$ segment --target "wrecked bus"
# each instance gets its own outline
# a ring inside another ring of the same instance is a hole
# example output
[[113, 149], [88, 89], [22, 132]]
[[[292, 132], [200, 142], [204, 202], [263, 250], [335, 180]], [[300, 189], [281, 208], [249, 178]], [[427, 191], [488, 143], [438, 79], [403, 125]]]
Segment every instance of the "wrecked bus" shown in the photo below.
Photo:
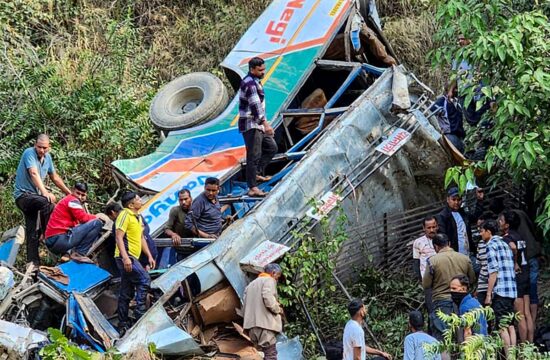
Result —
[[[274, 0], [252, 25], [221, 64], [233, 90], [238, 89], [240, 79], [246, 75], [248, 59], [259, 55], [266, 61], [266, 74], [263, 80], [267, 118], [275, 130], [279, 151], [266, 171], [274, 176], [259, 187], [269, 194], [264, 198], [248, 198], [244, 172], [245, 147], [237, 128], [238, 95], [228, 103], [229, 93], [221, 81], [211, 74], [199, 73], [184, 75], [163, 87], [152, 102], [150, 113], [152, 121], [166, 136], [154, 153], [136, 159], [120, 160], [113, 162], [115, 178], [149, 197], [141, 212], [163, 252], [160, 269], [154, 271], [151, 286], [156, 295], [152, 308], [121, 337], [115, 329], [116, 285], [108, 272], [94, 265], [70, 263], [59, 265], [70, 281], [64, 285], [43, 275], [33, 291], [22, 289], [39, 301], [46, 297], [66, 310], [62, 325], [81, 341], [100, 351], [113, 346], [123, 353], [148, 343], [155, 343], [158, 352], [165, 355], [203, 354], [211, 339], [221, 352], [229, 351], [220, 339], [216, 340], [211, 329], [221, 323], [232, 324], [239, 339], [239, 318], [236, 312], [247, 284], [264, 265], [281, 257], [296, 244], [295, 231], [313, 231], [321, 218], [339, 204], [348, 215], [350, 228], [373, 221], [384, 214], [404, 211], [439, 199], [444, 171], [450, 161], [430, 108], [429, 89], [397, 63], [391, 47], [382, 34], [373, 1], [333, 0]], [[192, 239], [184, 244], [189, 256], [175, 263], [170, 242], [163, 239], [163, 230], [170, 208], [177, 205], [177, 192], [186, 187], [195, 198], [202, 191], [205, 178], [212, 176], [221, 179], [220, 203], [229, 205], [227, 212], [234, 220], [215, 241]], [[281, 339], [278, 346], [281, 359], [301, 358], [298, 340]], [[0, 307], [0, 317], [16, 310], [12, 300], [9, 305]], [[14, 293], [12, 299], [25, 298], [19, 293]]]

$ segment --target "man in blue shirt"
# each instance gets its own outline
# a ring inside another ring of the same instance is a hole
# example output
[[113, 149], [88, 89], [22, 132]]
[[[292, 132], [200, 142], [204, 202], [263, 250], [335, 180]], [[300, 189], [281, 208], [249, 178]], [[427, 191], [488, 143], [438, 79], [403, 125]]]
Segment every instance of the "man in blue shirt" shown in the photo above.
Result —
[[264, 77], [265, 71], [265, 65], [264, 60], [258, 57], [254, 57], [249, 62], [249, 72], [245, 78], [241, 81], [239, 94], [239, 116], [238, 127], [244, 139], [246, 150], [246, 178], [249, 189], [248, 196], [265, 196], [265, 193], [257, 187], [257, 181], [266, 181], [271, 178], [263, 176], [265, 168], [269, 163], [277, 151], [277, 147], [274, 137], [274, 131], [267, 121], [265, 109], [265, 95], [263, 87], [260, 80]]
[[[47, 174], [54, 184], [67, 195], [71, 194], [71, 190], [65, 185], [62, 179], [55, 170], [51, 156], [49, 153], [50, 147], [49, 137], [44, 134], [40, 134], [37, 138], [33, 147], [27, 148], [23, 153], [18, 166], [15, 180], [14, 197], [16, 205], [23, 213], [25, 220], [25, 232], [27, 256], [27, 261], [38, 265], [40, 264], [39, 253], [39, 239], [45, 229], [56, 200], [56, 196], [45, 187], [44, 182]], [[37, 231], [39, 214], [40, 216], [40, 230]]]
[[[468, 293], [470, 282], [467, 276], [461, 274], [456, 276], [451, 280], [450, 285], [451, 296], [453, 301], [458, 307], [459, 312], [457, 314], [461, 316], [474, 309], [479, 309], [483, 307], [478, 300]], [[488, 335], [486, 316], [481, 315], [478, 321], [472, 329], [468, 327], [464, 328], [464, 339], [466, 339], [472, 335], [477, 334], [484, 335], [484, 336]]]
[[220, 188], [219, 179], [211, 177], [205, 180], [205, 187], [203, 192], [198, 197], [193, 200], [190, 211], [188, 213], [185, 220], [185, 227], [195, 236], [202, 238], [210, 238], [215, 239], [221, 234], [223, 221], [222, 216], [222, 210], [218, 199], [218, 195]]
[[435, 338], [427, 334], [423, 331], [424, 325], [424, 319], [422, 313], [418, 311], [413, 311], [409, 313], [409, 327], [411, 334], [407, 335], [404, 341], [404, 360], [426, 360], [424, 359], [441, 360], [441, 354], [435, 354], [430, 357], [424, 349], [424, 344], [434, 344], [438, 342]]

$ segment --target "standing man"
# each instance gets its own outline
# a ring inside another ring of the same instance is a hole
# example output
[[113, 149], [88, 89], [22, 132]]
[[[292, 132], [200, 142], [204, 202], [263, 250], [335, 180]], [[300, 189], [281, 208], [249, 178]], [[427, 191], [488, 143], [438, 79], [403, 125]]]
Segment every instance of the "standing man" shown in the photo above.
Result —
[[[496, 222], [492, 220], [488, 220], [481, 224], [481, 229], [480, 233], [483, 239], [487, 244], [487, 260], [489, 276], [487, 293], [485, 301], [485, 305], [489, 305], [494, 309], [496, 324], [498, 328], [503, 317], [507, 316], [514, 313], [514, 302], [517, 294], [516, 283], [514, 268], [514, 258], [511, 248], [502, 239], [498, 234], [498, 226]], [[504, 328], [499, 330], [499, 334], [503, 341], [506, 354], [508, 356], [510, 346], [515, 346], [517, 342], [515, 329], [513, 322]]]
[[[456, 251], [468, 256], [470, 255], [470, 251], [474, 252], [475, 248], [472, 239], [469, 221], [469, 217], [461, 206], [462, 200], [457, 187], [451, 187], [447, 193], [447, 205], [437, 216], [439, 227], [439, 231], [446, 235], [450, 242], [451, 247]], [[482, 208], [481, 203], [483, 200], [483, 192], [476, 192], [477, 202], [476, 213], [480, 212]], [[477, 214], [473, 214], [477, 221]]]
[[149, 289], [150, 281], [150, 277], [139, 261], [140, 256], [143, 251], [147, 257], [150, 268], [154, 269], [156, 264], [148, 248], [147, 243], [143, 235], [143, 226], [142, 219], [138, 212], [142, 205], [141, 198], [134, 192], [131, 191], [124, 194], [121, 199], [121, 203], [124, 208], [120, 213], [115, 222], [116, 234], [116, 239], [115, 260], [121, 275], [121, 279], [117, 313], [119, 318], [119, 330], [122, 336], [127, 329], [131, 326], [128, 316], [129, 304], [135, 294], [136, 307], [134, 312], [134, 316], [137, 321], [146, 311], [146, 296]]
[[99, 218], [98, 216], [89, 214], [82, 205], [86, 198], [88, 188], [86, 183], [77, 182], [72, 189], [72, 193], [63, 198], [55, 207], [50, 217], [45, 233], [46, 241], [46, 245], [54, 254], [64, 254], [70, 251], [70, 258], [76, 261], [92, 263], [90, 259], [86, 257], [88, 251], [96, 240], [99, 239], [102, 228], [105, 220]]
[[441, 356], [439, 354], [429, 357], [425, 354], [424, 345], [437, 343], [437, 340], [423, 331], [424, 325], [424, 319], [423, 314], [419, 311], [411, 311], [409, 314], [409, 328], [412, 333], [405, 337], [404, 344], [404, 360], [423, 360], [428, 359], [437, 360], [441, 360]]
[[[424, 235], [414, 241], [413, 246], [413, 269], [421, 284], [422, 282], [422, 278], [427, 266], [427, 259], [436, 254], [432, 241], [433, 237], [437, 234], [438, 228], [437, 219], [433, 216], [428, 216], [423, 221], [423, 225]], [[425, 289], [425, 302], [428, 312], [432, 312], [431, 289]]]
[[175, 206], [170, 209], [169, 216], [165, 229], [165, 234], [171, 238], [174, 246], [178, 246], [181, 245], [181, 238], [187, 238], [193, 235], [185, 226], [185, 220], [191, 207], [192, 199], [189, 189], [181, 189], [178, 194], [178, 198], [179, 206]]
[[[27, 261], [39, 265], [40, 261], [39, 256], [39, 239], [45, 229], [56, 200], [55, 195], [47, 190], [44, 184], [44, 180], [47, 174], [54, 184], [67, 195], [71, 193], [70, 189], [65, 185], [62, 179], [57, 173], [53, 164], [52, 158], [49, 153], [50, 145], [49, 137], [44, 134], [39, 134], [33, 147], [27, 148], [23, 153], [16, 172], [14, 197], [16, 205], [23, 213], [25, 218], [25, 232], [27, 256]], [[40, 215], [40, 226], [41, 230], [37, 232], [39, 213]]]
[[191, 209], [188, 213], [185, 220], [185, 228], [195, 236], [202, 238], [208, 238], [215, 239], [221, 234], [223, 221], [221, 207], [218, 198], [220, 187], [219, 180], [216, 178], [210, 177], [205, 180], [204, 191], [192, 202]]
[[453, 277], [458, 274], [466, 274], [472, 284], [475, 282], [475, 274], [472, 265], [468, 256], [457, 252], [449, 246], [449, 242], [446, 234], [436, 234], [432, 241], [437, 254], [427, 260], [428, 266], [423, 277], [423, 285], [424, 289], [432, 289], [433, 312], [430, 315], [431, 323], [433, 324], [432, 335], [437, 339], [441, 341], [443, 338], [443, 333], [447, 326], [437, 315], [437, 310], [441, 310], [444, 314], [449, 314], [453, 312], [453, 305], [449, 285]]
[[527, 247], [526, 242], [517, 231], [520, 223], [520, 219], [516, 212], [512, 210], [506, 210], [498, 216], [498, 223], [504, 242], [508, 243], [514, 255], [514, 266], [516, 281], [517, 297], [515, 301], [515, 311], [521, 315], [518, 324], [519, 337], [521, 342], [533, 342], [534, 338], [534, 326], [532, 316], [530, 310], [530, 270], [526, 255]]
[[376, 355], [386, 359], [392, 359], [391, 355], [382, 351], [367, 346], [365, 342], [365, 335], [362, 326], [363, 322], [366, 318], [366, 310], [364, 306], [363, 301], [359, 299], [355, 299], [350, 302], [348, 306], [348, 311], [351, 317], [351, 318], [346, 324], [343, 335], [343, 360], [365, 360], [367, 354]]
[[484, 304], [487, 293], [488, 283], [488, 279], [489, 275], [487, 265], [487, 246], [486, 242], [482, 239], [480, 234], [481, 224], [488, 220], [495, 220], [495, 215], [491, 212], [484, 212], [479, 218], [477, 222], [477, 231], [479, 235], [479, 239], [477, 247], [477, 261], [479, 265], [479, 271], [477, 287], [477, 298], [480, 304]]
[[264, 192], [257, 187], [257, 181], [267, 181], [271, 177], [265, 177], [264, 172], [265, 168], [269, 163], [277, 151], [277, 147], [274, 137], [274, 131], [267, 121], [265, 107], [265, 95], [263, 87], [260, 80], [265, 76], [265, 65], [264, 60], [258, 57], [254, 57], [248, 62], [249, 72], [243, 79], [240, 85], [239, 102], [239, 116], [238, 127], [243, 136], [247, 153], [246, 162], [246, 178], [249, 189], [248, 196], [265, 196]]
[[264, 360], [277, 360], [276, 335], [282, 332], [282, 318], [283, 310], [278, 301], [277, 286], [278, 280], [283, 272], [278, 264], [269, 264], [265, 266], [264, 272], [260, 273], [257, 278], [248, 285], [245, 290], [243, 300], [243, 315], [244, 321], [243, 325], [244, 329], [249, 331], [249, 336], [255, 346], [264, 352]]

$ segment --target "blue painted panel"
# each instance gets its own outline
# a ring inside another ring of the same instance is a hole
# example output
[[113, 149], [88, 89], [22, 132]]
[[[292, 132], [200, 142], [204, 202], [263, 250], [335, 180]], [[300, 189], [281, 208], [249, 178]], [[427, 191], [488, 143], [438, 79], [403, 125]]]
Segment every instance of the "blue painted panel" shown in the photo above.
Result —
[[64, 292], [68, 293], [73, 292], [84, 293], [109, 280], [111, 277], [110, 273], [93, 264], [86, 264], [71, 261], [57, 266], [69, 277], [69, 282], [67, 286], [51, 279], [47, 278], [55, 287]]
[[0, 260], [3, 261], [8, 262], [12, 249], [13, 246], [15, 242], [15, 239], [11, 239], [1, 244], [0, 247]]

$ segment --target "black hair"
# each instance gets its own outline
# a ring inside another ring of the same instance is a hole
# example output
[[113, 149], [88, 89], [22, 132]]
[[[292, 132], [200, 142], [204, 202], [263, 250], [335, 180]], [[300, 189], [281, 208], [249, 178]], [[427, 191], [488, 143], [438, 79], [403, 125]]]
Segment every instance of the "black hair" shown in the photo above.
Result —
[[137, 195], [137, 193], [133, 191], [129, 191], [125, 193], [124, 193], [121, 198], [121, 202], [122, 206], [126, 208], [136, 197]]
[[508, 224], [510, 229], [515, 230], [519, 229], [520, 222], [520, 218], [517, 213], [512, 210], [504, 210], [500, 215], [504, 220], [506, 224]]
[[190, 197], [191, 195], [190, 191], [191, 190], [185, 188], [181, 189], [178, 193], [178, 196], [183, 193], [187, 193]]
[[418, 311], [411, 311], [409, 314], [409, 322], [412, 327], [416, 330], [422, 330], [424, 326], [424, 318], [422, 312]]
[[469, 290], [470, 284], [469, 278], [466, 275], [462, 274], [458, 274], [460, 275], [455, 275], [451, 280], [451, 281], [455, 280], [459, 280], [459, 281], [462, 286], [466, 286], [467, 290], [468, 288]]
[[87, 193], [88, 189], [88, 187], [86, 183], [82, 182], [76, 182], [74, 186], [75, 189], [80, 191], [83, 192]]
[[220, 184], [219, 179], [214, 177], [208, 177], [205, 181], [205, 186], [208, 185], [215, 185], [219, 186]]
[[491, 200], [489, 204], [489, 208], [493, 213], [498, 214], [502, 212], [503, 211], [505, 207], [503, 198], [495, 198]]
[[104, 209], [104, 213], [108, 215], [112, 213], [113, 212], [119, 212], [122, 210], [122, 206], [117, 202], [112, 202], [108, 204], [107, 204]]
[[437, 234], [436, 234], [432, 240], [433, 245], [438, 245], [436, 246], [443, 247], [448, 246], [449, 242], [449, 240], [446, 234], [439, 233]]
[[481, 226], [481, 227], [483, 230], [491, 232], [492, 235], [497, 235], [499, 230], [497, 223], [495, 220], [488, 220], [482, 223]]
[[264, 64], [265, 62], [262, 58], [258, 57], [254, 57], [250, 59], [248, 63], [249, 69], [253, 69]]
[[491, 211], [485, 211], [479, 216], [478, 220], [486, 221], [489, 220], [494, 220], [496, 219], [496, 215]]
[[423, 220], [423, 226], [425, 226], [426, 222], [434, 220], [435, 220], [437, 224], [438, 223], [437, 218], [435, 216], [431, 215], [430, 216], [426, 216]]
[[357, 313], [363, 306], [364, 304], [362, 300], [360, 299], [353, 299], [348, 305], [348, 311], [351, 317], [354, 317]]

